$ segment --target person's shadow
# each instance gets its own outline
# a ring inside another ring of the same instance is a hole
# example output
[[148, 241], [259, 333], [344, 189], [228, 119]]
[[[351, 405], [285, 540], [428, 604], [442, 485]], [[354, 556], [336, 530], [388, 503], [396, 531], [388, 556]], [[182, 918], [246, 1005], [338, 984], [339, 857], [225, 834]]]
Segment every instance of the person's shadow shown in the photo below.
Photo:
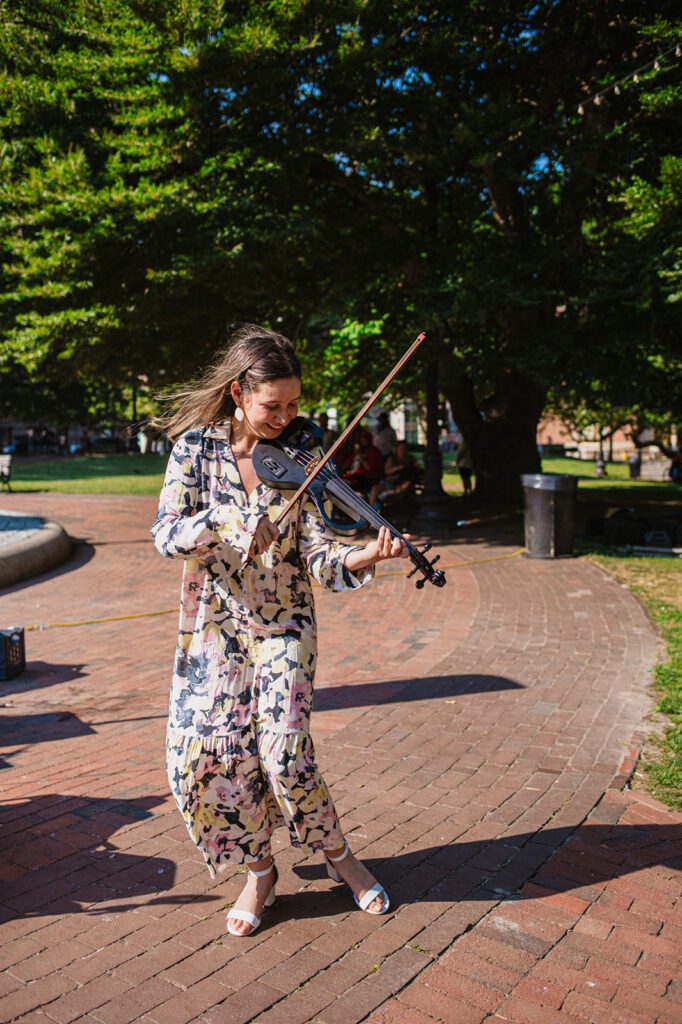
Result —
[[[629, 825], [584, 823], [576, 827], [551, 827], [501, 838], [454, 842], [438, 847], [424, 847], [384, 859], [359, 857], [390, 893], [392, 911], [402, 904], [422, 901], [436, 902], [520, 900], [569, 893], [591, 903], [599, 897], [603, 883], [652, 866], [679, 867], [682, 860], [682, 824], [633, 826]], [[314, 892], [302, 892], [295, 895], [297, 916], [319, 916], [330, 912], [326, 907], [317, 908]], [[293, 869], [303, 880], [324, 879], [328, 875], [323, 863], [299, 865]], [[345, 885], [333, 891], [348, 891]]]
[[319, 688], [315, 693], [315, 713], [351, 707], [372, 706], [397, 702], [404, 703], [412, 701], [461, 697], [465, 694], [523, 689], [524, 685], [507, 677], [470, 673], [471, 674], [419, 677], [377, 682], [355, 683], [351, 686], [345, 685], [331, 685]]

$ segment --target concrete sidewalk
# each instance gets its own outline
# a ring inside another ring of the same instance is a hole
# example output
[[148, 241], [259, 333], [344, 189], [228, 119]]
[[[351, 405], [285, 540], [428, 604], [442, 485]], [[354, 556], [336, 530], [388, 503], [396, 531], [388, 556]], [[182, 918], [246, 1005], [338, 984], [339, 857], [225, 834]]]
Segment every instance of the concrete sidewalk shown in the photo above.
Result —
[[59, 624], [122, 616], [137, 617], [27, 633], [28, 672], [0, 686], [4, 762], [0, 875], [0, 1021], [184, 1024], [325, 1024], [514, 1021], [518, 1024], [682, 1022], [682, 883], [682, 817], [627, 787], [650, 700], [646, 688], [657, 653], [656, 635], [635, 598], [589, 563], [576, 560], [538, 562], [515, 556], [515, 546], [457, 537], [440, 549], [449, 586], [417, 591], [395, 562], [383, 563], [376, 584], [354, 595], [317, 594], [321, 644], [313, 727], [319, 759], [352, 846], [390, 891], [391, 911], [383, 918], [357, 911], [348, 890], [328, 880], [320, 857], [305, 859], [277, 832], [278, 900], [252, 940], [227, 935], [223, 909], [243, 887], [241, 872], [210, 879], [168, 792], [164, 762], [165, 717], [176, 626], [180, 564], [159, 558], [147, 537], [156, 502], [150, 498], [18, 494], [4, 497], [6, 508], [57, 518], [80, 544], [61, 570], [1, 593], [0, 624]]

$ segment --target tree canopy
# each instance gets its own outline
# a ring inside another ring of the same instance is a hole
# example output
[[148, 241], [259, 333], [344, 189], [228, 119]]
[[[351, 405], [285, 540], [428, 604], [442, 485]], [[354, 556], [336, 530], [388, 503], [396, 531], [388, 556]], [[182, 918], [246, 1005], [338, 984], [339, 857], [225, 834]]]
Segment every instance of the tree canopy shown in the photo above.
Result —
[[0, 326], [4, 374], [20, 369], [54, 389], [77, 381], [86, 393], [96, 381], [120, 389], [144, 373], [155, 387], [191, 376], [224, 339], [229, 322], [264, 321], [295, 337], [304, 358], [309, 396], [345, 401], [374, 384], [419, 329], [430, 334], [423, 356], [398, 383], [395, 394], [419, 394], [429, 362], [473, 449], [480, 494], [515, 491], [519, 472], [536, 468], [535, 426], [547, 399], [596, 391], [618, 406], [644, 401], [655, 413], [678, 415], [682, 378], [680, 343], [680, 154], [674, 126], [680, 117], [679, 61], [674, 59], [579, 114], [578, 104], [674, 44], [681, 34], [672, 3], [660, 3], [654, 16], [633, 1], [516, 3], [468, 0], [462, 3], [275, 0], [243, 3], [140, 0], [22, 0], [0, 8]]

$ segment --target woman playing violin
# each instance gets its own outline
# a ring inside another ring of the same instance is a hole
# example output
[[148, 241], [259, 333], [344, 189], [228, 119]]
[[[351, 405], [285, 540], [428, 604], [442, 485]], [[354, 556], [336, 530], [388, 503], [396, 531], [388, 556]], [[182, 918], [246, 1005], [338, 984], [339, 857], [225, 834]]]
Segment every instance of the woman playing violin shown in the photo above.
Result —
[[355, 590], [371, 582], [377, 561], [407, 555], [405, 543], [384, 527], [364, 548], [342, 543], [326, 528], [313, 501], [305, 495], [278, 530], [273, 521], [288, 499], [258, 480], [251, 457], [258, 440], [275, 440], [297, 414], [301, 383], [300, 365], [289, 340], [262, 327], [247, 325], [239, 329], [201, 381], [177, 393], [173, 410], [160, 421], [175, 444], [169, 460], [152, 535], [161, 554], [184, 559], [179, 631], [171, 689], [167, 741], [168, 777], [176, 803], [212, 877], [229, 866], [246, 864], [250, 871], [243, 892], [228, 914], [227, 929], [234, 935], [250, 935], [259, 927], [262, 910], [273, 902], [277, 875], [270, 842], [274, 828], [286, 825], [292, 845], [306, 852], [323, 851], [330, 875], [349, 884], [358, 905], [371, 914], [388, 910], [388, 895], [348, 847], [328, 788], [317, 767], [310, 727], [317, 645], [311, 577], [331, 591]]

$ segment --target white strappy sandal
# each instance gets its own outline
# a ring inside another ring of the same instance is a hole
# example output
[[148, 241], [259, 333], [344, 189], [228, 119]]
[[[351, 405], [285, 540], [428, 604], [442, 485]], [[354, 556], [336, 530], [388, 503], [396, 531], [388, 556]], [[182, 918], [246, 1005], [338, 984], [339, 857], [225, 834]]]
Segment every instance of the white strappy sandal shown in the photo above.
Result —
[[[375, 915], [386, 913], [389, 908], [389, 897], [384, 887], [377, 882], [368, 890], [363, 895], [360, 899], [353, 892], [353, 897], [357, 905], [365, 912]], [[337, 857], [330, 857], [324, 853], [329, 877], [338, 882], [344, 881], [332, 864], [344, 859], [349, 851], [347, 840], [344, 839], [344, 848], [342, 854]], [[383, 905], [381, 910], [377, 911], [368, 909], [369, 905], [378, 897], [383, 897]]]
[[[241, 938], [252, 936], [261, 924], [261, 918], [247, 911], [237, 909], [228, 911], [226, 920], [228, 933]], [[276, 866], [273, 862], [268, 869], [261, 871], [254, 871], [249, 868], [249, 873], [257, 877], [263, 877], [270, 874], [274, 868], [275, 874], [275, 878], [264, 904], [264, 909], [273, 905], [276, 898], [276, 885], [278, 878], [278, 874]], [[231, 919], [240, 920], [247, 922], [252, 926], [251, 931], [244, 933], [238, 931], [233, 928], [230, 923]]]

